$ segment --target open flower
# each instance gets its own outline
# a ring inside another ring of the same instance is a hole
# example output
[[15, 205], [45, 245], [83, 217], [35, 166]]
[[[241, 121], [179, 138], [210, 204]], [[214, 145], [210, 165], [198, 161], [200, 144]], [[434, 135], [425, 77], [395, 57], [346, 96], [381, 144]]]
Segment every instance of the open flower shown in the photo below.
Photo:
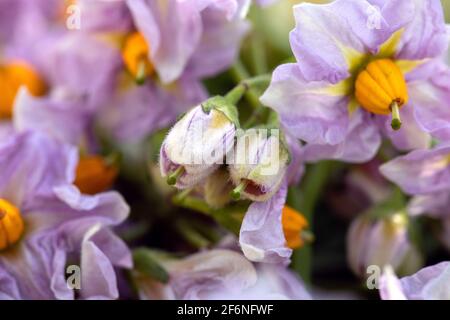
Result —
[[441, 263], [431, 266], [422, 269], [413, 275], [398, 279], [392, 269], [393, 268], [386, 267], [380, 280], [380, 295], [383, 300], [450, 300], [450, 262], [441, 262]]
[[440, 0], [403, 0], [383, 1], [337, 0], [327, 5], [301, 4], [294, 7], [296, 26], [290, 36], [291, 47], [298, 62], [282, 65], [275, 70], [271, 85], [261, 98], [262, 102], [278, 111], [282, 122], [294, 136], [310, 144], [309, 160], [333, 158], [357, 162], [364, 162], [372, 158], [379, 148], [382, 136], [388, 136], [396, 147], [402, 150], [428, 146], [429, 134], [439, 138], [450, 137], [450, 113], [446, 107], [450, 94], [450, 74], [441, 57], [447, 46], [447, 33]]
[[303, 284], [291, 271], [279, 266], [253, 265], [241, 255], [231, 250], [216, 249], [192, 255], [180, 260], [169, 260], [162, 263], [169, 273], [170, 279], [167, 284], [163, 284], [138, 274], [135, 277], [141, 299], [189, 299], [202, 300], [233, 299], [237, 300], [244, 299], [277, 299], [311, 299]]
[[[26, 133], [12, 136], [0, 146], [1, 179], [0, 194], [0, 299], [54, 299], [95, 298], [109, 299], [119, 297], [114, 266], [130, 268], [132, 264], [130, 254], [126, 246], [109, 228], [119, 224], [127, 217], [129, 209], [121, 196], [115, 192], [101, 193], [94, 196], [83, 196], [76, 187], [71, 184], [74, 179], [77, 160], [77, 150], [38, 133]], [[66, 282], [66, 266], [76, 265], [81, 268], [80, 290], [72, 290]]]

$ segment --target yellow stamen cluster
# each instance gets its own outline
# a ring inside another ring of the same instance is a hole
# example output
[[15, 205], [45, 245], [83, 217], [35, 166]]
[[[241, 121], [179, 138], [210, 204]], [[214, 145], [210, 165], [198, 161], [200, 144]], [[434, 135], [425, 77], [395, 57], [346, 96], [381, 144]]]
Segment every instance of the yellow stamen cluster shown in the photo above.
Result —
[[399, 109], [408, 102], [408, 93], [405, 79], [399, 67], [391, 59], [380, 59], [371, 62], [358, 74], [355, 85], [355, 95], [357, 100], [362, 107], [368, 111], [375, 114], [384, 115], [392, 114], [393, 120], [392, 125], [394, 129], [399, 129], [401, 124], [400, 119]]
[[83, 156], [79, 161], [76, 171], [76, 175], [75, 184], [80, 190], [83, 193], [92, 195], [109, 189], [113, 185], [118, 173], [118, 168], [114, 163], [110, 163], [105, 159], [99, 156]]
[[123, 61], [127, 69], [136, 80], [138, 84], [144, 83], [146, 78], [152, 74], [154, 70], [154, 67], [152, 63], [149, 59], [149, 47], [147, 43], [145, 38], [138, 32], [134, 32], [126, 38], [122, 52]]
[[19, 209], [4, 199], [0, 199], [0, 250], [6, 249], [18, 242], [22, 235], [24, 231], [24, 223], [21, 216]]
[[284, 206], [282, 213], [282, 225], [284, 234], [288, 247], [292, 249], [296, 249], [302, 247], [306, 239], [303, 236], [303, 232], [308, 227], [308, 223], [304, 216], [300, 213], [288, 206]]
[[14, 62], [6, 65], [0, 65], [0, 86], [1, 90], [0, 99], [0, 118], [10, 118], [12, 117], [14, 101], [18, 91], [21, 86], [26, 86], [30, 93], [35, 96], [40, 96], [46, 93], [46, 86], [43, 80], [39, 76], [32, 66], [24, 62]]

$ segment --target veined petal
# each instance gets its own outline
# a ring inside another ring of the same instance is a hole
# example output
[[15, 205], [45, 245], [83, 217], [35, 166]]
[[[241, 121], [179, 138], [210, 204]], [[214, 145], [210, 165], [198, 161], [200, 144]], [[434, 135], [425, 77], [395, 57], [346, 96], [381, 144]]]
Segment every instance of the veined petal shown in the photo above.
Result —
[[421, 80], [415, 81], [408, 83], [410, 95], [410, 103], [414, 110], [416, 119], [421, 128], [426, 132], [439, 139], [445, 140], [450, 139], [450, 108], [448, 107], [450, 99], [450, 69], [442, 63], [435, 65], [428, 77]]
[[362, 163], [371, 160], [376, 154], [381, 143], [381, 136], [378, 127], [369, 114], [359, 108], [349, 116], [349, 123], [345, 139], [341, 142], [335, 145], [317, 144], [314, 143], [308, 144], [304, 147], [304, 153], [305, 161], [313, 162], [326, 159], [336, 159], [356, 163]]
[[349, 91], [349, 87], [343, 82], [335, 86], [323, 81], [313, 82], [307, 82], [301, 72], [298, 64], [285, 64], [277, 68], [274, 72], [271, 83], [269, 87], [261, 98], [262, 103], [272, 108], [278, 112], [282, 123], [294, 137], [301, 139], [309, 143], [326, 144], [335, 145], [342, 142], [346, 138], [349, 122], [348, 107], [349, 99], [345, 96]]
[[333, 83], [337, 83], [351, 75], [351, 71], [356, 69], [364, 60], [366, 54], [377, 53], [381, 45], [389, 39], [393, 34], [407, 23], [410, 18], [408, 1], [403, 0], [385, 1], [338, 0], [326, 5], [306, 4], [301, 4], [294, 7], [294, 11], [296, 22], [296, 28], [291, 32], [290, 39], [292, 50], [297, 59], [301, 64], [301, 68], [307, 80], [325, 80]]
[[436, 265], [424, 268], [412, 276], [405, 277], [400, 280], [404, 292], [407, 298], [411, 300], [450, 300], [450, 262], [443, 262]]
[[40, 98], [34, 97], [23, 87], [17, 94], [14, 109], [14, 116], [13, 120], [15, 128], [20, 132], [30, 130], [40, 131], [62, 141], [75, 145], [79, 143], [87, 127], [89, 119], [88, 114], [82, 110], [82, 101], [72, 101], [59, 100], [47, 97]]
[[396, 55], [397, 59], [418, 60], [429, 58], [434, 58], [440, 56], [447, 49], [448, 43], [448, 36], [445, 23], [441, 1], [437, 0], [414, 0], [409, 2], [414, 5], [413, 18], [404, 29], [398, 48]]
[[293, 250], [286, 247], [286, 242], [282, 227], [281, 216], [282, 218], [282, 209], [286, 201], [287, 189], [286, 183], [284, 183], [278, 192], [271, 198], [264, 202], [255, 202], [251, 204], [245, 216], [241, 227], [239, 239], [240, 245], [246, 257], [251, 261], [260, 262], [288, 264]]
[[410, 153], [408, 155], [399, 157], [385, 164], [380, 167], [381, 172], [386, 178], [400, 186], [406, 192], [410, 194], [424, 194], [442, 191], [450, 189], [450, 167], [449, 162], [450, 146], [444, 146], [429, 150], [417, 150]]
[[449, 212], [450, 204], [450, 190], [445, 190], [447, 191], [438, 192], [430, 194], [418, 195], [412, 198], [408, 205], [408, 213], [411, 215], [429, 214], [430, 215], [438, 218], [446, 216], [450, 216], [450, 210]]

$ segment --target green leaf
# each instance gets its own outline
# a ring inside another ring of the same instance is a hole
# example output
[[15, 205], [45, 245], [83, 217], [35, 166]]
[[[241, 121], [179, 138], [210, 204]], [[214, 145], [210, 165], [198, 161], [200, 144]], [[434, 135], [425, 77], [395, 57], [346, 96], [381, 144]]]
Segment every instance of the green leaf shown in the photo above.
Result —
[[134, 263], [134, 268], [141, 273], [163, 283], [167, 283], [169, 280], [169, 275], [167, 271], [161, 265], [157, 260], [157, 256], [150, 250], [145, 248], [139, 248], [134, 250], [132, 254]]

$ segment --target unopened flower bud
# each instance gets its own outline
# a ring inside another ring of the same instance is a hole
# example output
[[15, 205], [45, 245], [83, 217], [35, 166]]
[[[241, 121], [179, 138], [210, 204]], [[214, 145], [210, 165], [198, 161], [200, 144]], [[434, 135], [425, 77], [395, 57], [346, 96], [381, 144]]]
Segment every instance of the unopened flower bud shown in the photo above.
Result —
[[225, 155], [233, 148], [237, 124], [237, 112], [235, 107], [227, 104], [223, 98], [219, 97], [215, 97], [192, 109], [177, 122], [168, 134], [161, 147], [160, 154], [160, 166], [162, 176], [167, 178], [168, 183], [180, 189], [191, 187], [203, 180], [220, 166], [224, 161]]
[[411, 242], [408, 236], [408, 218], [403, 212], [399, 212], [379, 219], [375, 219], [367, 215], [361, 215], [353, 221], [348, 234], [347, 241], [347, 256], [350, 267], [354, 273], [362, 278], [368, 276], [367, 271], [369, 266], [375, 265], [382, 269], [386, 265], [391, 265], [398, 274], [415, 272], [421, 267], [422, 261], [420, 254], [417, 249]]
[[233, 163], [229, 167], [231, 177], [234, 184], [236, 186], [231, 195], [237, 200], [242, 197], [255, 201], [265, 201], [275, 194], [279, 188], [284, 178], [287, 168], [289, 160], [289, 153], [287, 149], [280, 139], [278, 130], [272, 130], [271, 135], [267, 137], [267, 130], [263, 129], [259, 130], [247, 130], [243, 135], [238, 138], [235, 150]]

